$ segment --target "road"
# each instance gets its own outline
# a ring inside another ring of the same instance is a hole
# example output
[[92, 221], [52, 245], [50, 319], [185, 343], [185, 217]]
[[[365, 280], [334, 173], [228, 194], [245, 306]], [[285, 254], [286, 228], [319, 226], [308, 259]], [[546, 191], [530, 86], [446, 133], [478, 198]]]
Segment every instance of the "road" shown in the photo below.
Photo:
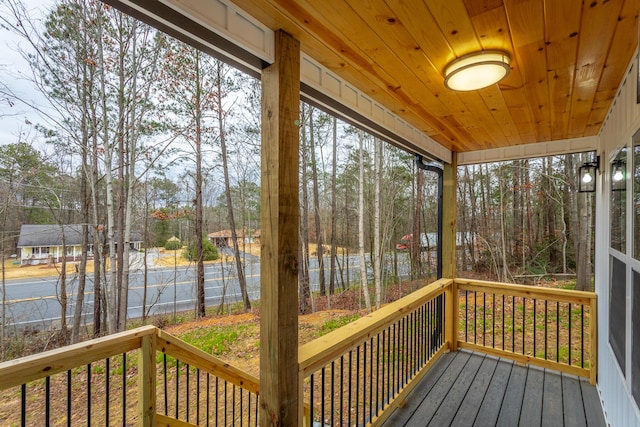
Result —
[[[58, 277], [43, 277], [37, 278], [6, 280], [6, 323], [9, 331], [20, 331], [26, 328], [39, 329], [59, 327], [61, 307], [57, 295]], [[195, 306], [195, 266], [157, 267], [149, 268], [147, 274], [147, 299], [146, 306], [149, 314], [158, 314], [173, 315], [174, 309], [178, 312], [191, 309]], [[206, 306], [211, 307], [221, 304], [223, 293], [225, 304], [241, 301], [241, 294], [236, 276], [235, 263], [205, 264], [205, 290]], [[136, 254], [131, 261], [128, 318], [137, 318], [142, 316], [144, 284], [144, 276], [140, 254]], [[251, 300], [258, 300], [260, 296], [260, 266], [258, 257], [248, 255], [245, 265], [248, 292]], [[91, 323], [93, 312], [93, 277], [88, 275], [83, 308], [84, 323]], [[68, 308], [67, 313], [69, 323], [75, 310], [76, 296], [78, 278], [76, 274], [67, 275]], [[317, 259], [311, 259], [310, 271], [312, 289], [318, 290], [318, 274]], [[350, 276], [353, 281], [359, 276], [359, 258], [351, 255], [349, 262]], [[325, 268], [328, 276], [328, 260], [325, 260]], [[405, 263], [401, 262], [400, 269], [405, 270]]]

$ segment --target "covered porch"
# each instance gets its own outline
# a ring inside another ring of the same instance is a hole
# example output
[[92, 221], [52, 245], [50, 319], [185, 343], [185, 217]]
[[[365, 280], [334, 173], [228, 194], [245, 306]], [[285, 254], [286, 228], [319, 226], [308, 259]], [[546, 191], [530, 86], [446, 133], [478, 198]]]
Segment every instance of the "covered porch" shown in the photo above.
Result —
[[[525, 421], [554, 417], [567, 425], [580, 420], [581, 409], [590, 425], [604, 425], [599, 397], [595, 387], [597, 367], [597, 301], [594, 293], [513, 285], [462, 279], [440, 279], [393, 303], [300, 347], [295, 373], [300, 380], [296, 395], [300, 397], [300, 425], [424, 425], [428, 412], [434, 425], [447, 425], [445, 419], [453, 423], [458, 412], [465, 415], [464, 425], [510, 425], [515, 418]], [[48, 424], [54, 415], [59, 422], [86, 424], [125, 424], [183, 426], [196, 425], [261, 425], [259, 412], [266, 400], [264, 382], [156, 328], [149, 326], [0, 364], [0, 389], [14, 398], [2, 404], [5, 422], [26, 425]]]
[[[585, 420], [603, 420], [591, 411], [595, 401], [613, 401], [617, 419], [640, 419], [630, 391], [634, 378], [616, 373], [607, 389], [612, 394], [597, 396], [582, 381], [597, 385], [600, 355], [606, 353], [607, 367], [614, 357], [607, 343], [609, 306], [608, 215], [608, 158], [639, 126], [635, 59], [638, 37], [638, 0], [575, 2], [543, 1], [330, 1], [291, 2], [272, 0], [162, 1], [106, 0], [110, 4], [262, 79], [261, 288], [261, 378], [254, 378], [155, 329], [145, 328], [29, 358], [0, 365], [0, 384], [20, 394], [22, 420], [38, 419], [42, 414], [28, 414], [28, 391], [34, 382], [50, 402], [49, 378], [59, 374], [71, 384], [78, 372], [91, 378], [91, 364], [109, 362], [112, 358], [137, 360], [135, 384], [123, 377], [122, 424], [134, 418], [141, 425], [204, 425], [215, 419], [235, 424], [291, 426], [309, 424], [389, 425], [434, 388], [420, 388], [446, 381], [445, 370], [434, 380], [442, 366], [490, 366], [493, 355], [527, 365], [532, 387], [583, 390]], [[297, 346], [299, 203], [299, 105], [302, 98], [409, 152], [430, 159], [442, 169], [441, 278], [414, 293], [313, 342]], [[597, 184], [596, 229], [596, 293], [555, 290], [461, 279], [456, 274], [456, 205], [458, 165], [587, 151], [597, 152], [603, 160]], [[445, 72], [457, 58], [494, 49], [508, 55], [506, 80], [479, 90], [456, 92], [444, 86]], [[540, 418], [562, 413], [563, 420], [575, 420], [564, 412], [581, 404], [563, 396], [561, 407], [542, 398]], [[504, 414], [528, 411], [512, 394], [499, 408], [481, 405], [483, 410]], [[446, 384], [473, 400], [482, 397], [474, 381], [463, 384], [452, 378]], [[519, 365], [495, 364], [494, 372], [510, 371], [506, 387], [523, 375]], [[627, 251], [625, 290], [630, 293], [633, 260]], [[568, 377], [543, 376], [533, 366], [561, 371]], [[631, 348], [626, 346], [622, 364], [631, 370]], [[92, 392], [89, 386], [85, 419], [91, 419]], [[136, 396], [136, 410], [127, 409], [127, 396]], [[79, 398], [68, 389], [68, 409]], [[622, 322], [631, 325], [631, 313]]]

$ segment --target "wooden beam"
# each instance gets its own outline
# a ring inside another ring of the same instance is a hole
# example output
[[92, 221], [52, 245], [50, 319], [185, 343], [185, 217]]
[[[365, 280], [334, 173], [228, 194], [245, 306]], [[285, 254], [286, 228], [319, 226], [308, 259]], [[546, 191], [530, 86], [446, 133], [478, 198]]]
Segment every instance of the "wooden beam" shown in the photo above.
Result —
[[457, 152], [452, 153], [452, 163], [444, 163], [443, 182], [443, 243], [442, 247], [443, 271], [443, 278], [455, 279], [456, 275], [456, 236], [457, 200], [456, 196], [457, 188]]
[[141, 338], [141, 346], [138, 352], [138, 426], [156, 426], [156, 334], [153, 335], [146, 335]]
[[298, 275], [299, 207], [299, 129], [300, 75], [300, 42], [280, 29], [275, 36], [275, 62], [264, 70], [262, 76], [262, 156], [261, 179], [261, 317], [260, 382], [261, 393], [260, 426], [298, 426], [300, 420], [298, 362]]
[[[443, 206], [442, 210], [443, 220], [442, 252], [442, 277], [452, 279], [456, 278], [456, 270], [457, 260], [456, 247], [457, 189], [457, 152], [452, 152], [452, 163], [444, 163], [443, 180], [443, 195], [442, 200]], [[458, 293], [455, 281], [447, 291], [445, 295], [445, 338], [449, 343], [450, 351], [457, 351], [458, 323]]]

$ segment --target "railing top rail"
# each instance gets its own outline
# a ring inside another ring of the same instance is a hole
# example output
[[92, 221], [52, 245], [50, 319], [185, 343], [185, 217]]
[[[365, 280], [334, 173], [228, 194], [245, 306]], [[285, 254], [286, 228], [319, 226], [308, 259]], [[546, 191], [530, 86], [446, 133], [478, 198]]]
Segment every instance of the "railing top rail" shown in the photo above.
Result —
[[478, 290], [490, 293], [503, 293], [509, 295], [518, 296], [527, 298], [552, 299], [557, 301], [573, 303], [589, 304], [598, 297], [594, 292], [559, 289], [514, 284], [486, 281], [471, 279], [456, 278], [455, 282], [459, 289], [465, 290]]
[[37, 354], [0, 363], [0, 391], [62, 372], [119, 354], [140, 348], [142, 336], [155, 334], [157, 329], [152, 326], [145, 326], [131, 330], [52, 350]]
[[230, 365], [198, 348], [179, 339], [162, 330], [158, 330], [157, 350], [199, 369], [212, 374], [231, 383], [236, 384], [251, 392], [258, 394], [260, 389], [259, 384], [259, 379], [235, 367]]
[[443, 293], [445, 289], [453, 283], [453, 279], [440, 279], [425, 287], [357, 320], [299, 347], [299, 371], [306, 376], [322, 366], [328, 361], [333, 360], [377, 333], [431, 299]]

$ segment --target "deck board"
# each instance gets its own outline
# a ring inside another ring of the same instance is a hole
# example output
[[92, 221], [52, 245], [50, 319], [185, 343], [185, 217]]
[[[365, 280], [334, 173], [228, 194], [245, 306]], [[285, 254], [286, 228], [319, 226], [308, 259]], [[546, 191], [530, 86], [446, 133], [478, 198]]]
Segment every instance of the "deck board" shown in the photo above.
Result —
[[480, 410], [483, 400], [495, 371], [498, 362], [496, 358], [485, 357], [482, 361], [482, 363], [459, 408], [451, 424], [458, 426], [473, 426], [475, 418]]
[[544, 388], [544, 371], [537, 369], [528, 369], [520, 417], [519, 426], [522, 427], [540, 427], [541, 425], [543, 396]]
[[563, 403], [564, 399], [562, 385], [562, 376], [558, 373], [546, 372], [544, 376], [544, 386], [542, 412], [542, 425], [551, 425], [558, 420], [564, 420], [563, 411]]
[[474, 427], [480, 427], [496, 425], [511, 373], [513, 364], [501, 361], [496, 367], [488, 388], [485, 394], [479, 411], [474, 422]]
[[500, 359], [477, 352], [459, 351], [445, 354], [407, 397], [405, 405], [397, 409], [385, 423], [385, 427], [405, 426], [412, 427], [437, 426], [534, 426], [606, 426], [597, 390], [585, 380], [569, 375], [533, 367], [520, 366], [508, 360]]
[[517, 426], [519, 422], [526, 382], [527, 374], [527, 370], [524, 368], [513, 364], [512, 369], [500, 410], [497, 425], [498, 426], [510, 427]]
[[436, 427], [442, 426], [451, 425], [454, 418], [472, 383], [481, 366], [483, 358], [476, 355], [472, 355], [465, 364], [462, 370], [453, 384], [450, 389], [446, 399], [444, 399], [431, 419], [428, 425]]
[[441, 357], [433, 366], [426, 377], [419, 383], [409, 396], [413, 397], [406, 400], [405, 404], [395, 414], [395, 422], [399, 425], [404, 425], [411, 417], [414, 413], [422, 404], [425, 398], [440, 378], [442, 374], [446, 371], [453, 359], [453, 357]]
[[458, 351], [459, 354], [454, 355], [453, 359], [448, 368], [439, 379], [432, 389], [428, 393], [423, 402], [410, 417], [408, 422], [414, 422], [411, 420], [421, 420], [422, 427], [429, 423], [440, 406], [447, 396], [451, 388], [458, 378], [470, 356], [470, 354], [465, 355]]
[[563, 399], [564, 421], [566, 427], [583, 427], [587, 425], [584, 406], [583, 405], [583, 398], [579, 379], [568, 376], [562, 377], [562, 391]]
[[586, 420], [587, 420], [587, 426], [592, 427], [597, 427], [605, 425], [604, 417], [598, 393], [595, 387], [591, 386], [586, 380], [580, 380], [581, 387], [584, 404]]

